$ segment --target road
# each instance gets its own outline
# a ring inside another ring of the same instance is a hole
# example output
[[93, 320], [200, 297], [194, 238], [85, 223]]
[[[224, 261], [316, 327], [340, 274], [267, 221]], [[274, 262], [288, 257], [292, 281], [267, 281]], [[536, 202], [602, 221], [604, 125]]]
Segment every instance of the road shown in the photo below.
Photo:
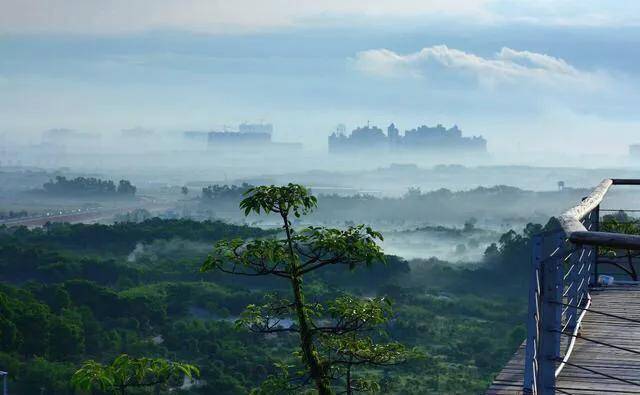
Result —
[[9, 227], [18, 226], [37, 227], [45, 225], [48, 222], [88, 223], [95, 223], [103, 220], [107, 220], [118, 214], [123, 214], [138, 209], [145, 209], [151, 212], [155, 212], [168, 209], [173, 206], [156, 204], [146, 204], [137, 206], [106, 209], [86, 209], [85, 211], [71, 212], [53, 215], [44, 215], [6, 220], [0, 220], [0, 225], [5, 225]]

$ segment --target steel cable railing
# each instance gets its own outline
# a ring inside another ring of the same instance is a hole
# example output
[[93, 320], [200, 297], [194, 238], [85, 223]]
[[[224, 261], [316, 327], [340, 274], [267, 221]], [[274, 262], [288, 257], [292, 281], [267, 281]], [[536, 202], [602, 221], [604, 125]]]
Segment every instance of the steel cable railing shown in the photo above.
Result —
[[[556, 379], [567, 365], [590, 373], [638, 387], [640, 383], [579, 365], [570, 360], [576, 340], [580, 339], [613, 349], [635, 353], [640, 351], [609, 343], [605, 340], [584, 337], [580, 333], [581, 322], [591, 307], [590, 287], [598, 282], [598, 246], [622, 249], [640, 249], [640, 236], [600, 232], [600, 203], [610, 186], [618, 184], [640, 185], [640, 180], [604, 180], [581, 204], [565, 212], [560, 218], [557, 226], [548, 226], [546, 231], [534, 237], [530, 282], [523, 390], [528, 394], [570, 393], [556, 386]], [[594, 314], [603, 314], [613, 318], [627, 319], [607, 312], [593, 311]], [[639, 320], [626, 319], [632, 322], [640, 322]]]
[[[590, 300], [588, 287], [595, 258], [594, 248], [586, 246], [574, 246], [560, 229], [543, 233], [534, 237], [534, 262], [532, 267], [529, 303], [528, 335], [525, 359], [526, 363], [524, 383], [525, 391], [536, 394], [546, 392], [540, 386], [546, 386], [546, 382], [551, 381], [562, 371], [573, 350], [575, 338], [563, 342], [560, 335], [565, 332], [577, 333], [585, 311], [589, 308]], [[584, 220], [588, 227], [592, 217], [588, 215]], [[547, 256], [544, 249], [551, 250]], [[550, 359], [555, 362], [547, 363]]]

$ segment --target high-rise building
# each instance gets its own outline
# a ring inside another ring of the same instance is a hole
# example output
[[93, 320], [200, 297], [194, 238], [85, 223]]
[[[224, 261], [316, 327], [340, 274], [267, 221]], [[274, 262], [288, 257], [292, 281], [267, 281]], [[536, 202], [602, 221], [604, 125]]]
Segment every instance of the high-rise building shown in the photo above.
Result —
[[273, 126], [270, 124], [240, 124], [237, 131], [227, 131], [229, 130], [204, 132], [200, 131], [188, 131], [183, 134], [185, 139], [192, 142], [196, 142], [202, 147], [206, 147], [212, 150], [249, 151], [254, 152], [266, 149], [273, 150], [302, 150], [302, 145], [298, 143], [281, 143], [272, 141]]
[[210, 147], [229, 145], [246, 145], [267, 144], [271, 143], [271, 134], [259, 132], [228, 132], [212, 132], [208, 133], [208, 143]]
[[400, 136], [399, 129], [394, 125], [396, 124], [392, 123], [388, 126], [387, 130], [387, 134], [388, 138], [391, 143], [398, 143], [400, 140]]
[[482, 153], [486, 152], [486, 141], [482, 136], [462, 137], [462, 131], [455, 125], [448, 129], [439, 124], [433, 128], [425, 125], [404, 132], [401, 136], [399, 130], [393, 123], [388, 126], [386, 136], [379, 127], [369, 125], [357, 128], [348, 136], [343, 133], [334, 133], [329, 136], [329, 152], [355, 152], [365, 150], [386, 151], [390, 152], [403, 151], [427, 151], [431, 150], [444, 151], [458, 151]]
[[239, 133], [254, 134], [268, 134], [270, 137], [273, 133], [273, 124], [253, 124], [243, 123], [239, 125], [238, 130]]

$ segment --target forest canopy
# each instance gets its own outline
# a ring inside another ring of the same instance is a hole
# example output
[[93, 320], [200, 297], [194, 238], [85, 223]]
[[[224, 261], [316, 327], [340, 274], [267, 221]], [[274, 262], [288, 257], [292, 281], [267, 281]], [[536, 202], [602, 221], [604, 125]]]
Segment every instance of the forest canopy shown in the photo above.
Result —
[[[17, 393], [38, 393], [73, 394], [69, 378], [88, 359], [107, 365], [122, 353], [134, 357], [166, 358], [195, 365], [201, 370], [200, 385], [179, 391], [196, 393], [243, 394], [259, 387], [269, 376], [278, 377], [281, 371], [276, 361], [289, 359], [297, 338], [288, 332], [260, 338], [245, 330], [238, 330], [234, 324], [248, 304], [260, 305], [267, 294], [286, 292], [286, 282], [276, 279], [266, 282], [198, 271], [212, 244], [221, 239], [272, 239], [279, 232], [215, 222], [152, 219], [137, 223], [121, 223], [112, 225], [52, 224], [36, 229], [0, 227], [0, 342], [0, 367], [10, 373], [10, 387]], [[425, 357], [399, 367], [389, 366], [369, 370], [384, 393], [480, 393], [522, 340], [525, 332], [521, 325], [525, 305], [522, 283], [527, 282], [523, 263], [528, 255], [531, 228], [524, 233], [509, 232], [488, 250], [483, 265], [476, 267], [456, 267], [446, 262], [430, 260], [408, 262], [398, 257], [386, 256], [387, 264], [355, 269], [330, 265], [327, 270], [314, 273], [304, 283], [319, 300], [336, 300], [350, 295], [388, 298], [393, 304], [394, 315], [387, 325], [388, 339], [421, 349]], [[505, 275], [512, 276], [508, 287], [501, 286]]]
[[48, 195], [57, 196], [79, 197], [98, 196], [104, 197], [115, 196], [135, 196], [137, 189], [129, 180], [120, 180], [117, 185], [112, 180], [104, 180], [93, 177], [77, 177], [72, 179], [68, 179], [63, 176], [56, 176], [55, 179], [44, 183], [42, 191]]

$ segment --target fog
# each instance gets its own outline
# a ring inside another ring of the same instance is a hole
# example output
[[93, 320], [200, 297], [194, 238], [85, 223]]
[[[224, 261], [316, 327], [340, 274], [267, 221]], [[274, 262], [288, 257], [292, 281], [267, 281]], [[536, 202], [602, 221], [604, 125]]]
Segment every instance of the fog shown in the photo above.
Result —
[[[137, 219], [137, 215], [219, 220], [270, 227], [278, 225], [272, 218], [243, 217], [237, 208], [240, 195], [203, 198], [203, 187], [300, 183], [319, 196], [320, 209], [298, 225], [369, 223], [387, 232], [386, 249], [409, 258], [439, 256], [452, 261], [477, 261], [487, 244], [509, 229], [519, 229], [528, 222], [541, 223], [581, 200], [603, 177], [636, 178], [640, 167], [637, 131], [640, 125], [636, 108], [640, 83], [637, 48], [640, 32], [632, 5], [568, 4], [555, 8], [533, 2], [512, 3], [487, 1], [451, 5], [440, 2], [380, 4], [370, 8], [355, 3], [314, 5], [302, 3], [283, 14], [261, 4], [244, 3], [223, 9], [191, 2], [201, 13], [179, 13], [166, 2], [146, 3], [147, 12], [128, 13], [116, 2], [79, 9], [62, 4], [25, 10], [23, 4], [13, 1], [2, 16], [0, 50], [0, 221], [8, 225], [43, 226], [47, 221], [102, 222]], [[633, 193], [617, 187], [606, 199], [610, 208], [632, 208]], [[45, 184], [58, 182], [70, 184], [68, 194], [47, 190]], [[480, 235], [472, 237], [461, 231], [472, 218]], [[118, 190], [121, 179], [135, 186], [133, 194]], [[103, 17], [89, 18], [96, 11]]]
[[[55, 172], [59, 170], [78, 173], [91, 173], [135, 179], [139, 183], [163, 183], [179, 185], [191, 182], [217, 182], [228, 183], [246, 179], [284, 179], [293, 176], [298, 179], [315, 179], [313, 183], [322, 186], [364, 188], [376, 191], [394, 189], [396, 193], [405, 190], [407, 186], [450, 187], [457, 189], [482, 185], [487, 186], [502, 184], [537, 190], [549, 189], [560, 179], [568, 181], [568, 185], [581, 187], [590, 185], [603, 175], [629, 173], [640, 167], [640, 160], [627, 152], [594, 155], [570, 150], [561, 154], [551, 152], [519, 151], [518, 145], [510, 152], [494, 151], [490, 139], [486, 153], [442, 150], [436, 145], [428, 149], [396, 152], [383, 149], [355, 150], [331, 154], [327, 146], [326, 141], [334, 129], [317, 131], [325, 136], [324, 145], [310, 145], [301, 133], [296, 143], [280, 141], [277, 124], [270, 145], [237, 144], [215, 147], [203, 140], [185, 138], [185, 131], [163, 132], [139, 128], [108, 134], [81, 132], [71, 129], [52, 129], [66, 133], [64, 138], [46, 137], [51, 130], [30, 142], [20, 141], [20, 135], [5, 134], [0, 141], [0, 166]], [[370, 173], [388, 167], [430, 169], [441, 168], [427, 179], [406, 179], [402, 185], [379, 185], [385, 180], [377, 180], [375, 185], [344, 185], [341, 180], [358, 172]], [[447, 179], [457, 165], [478, 170], [465, 181]], [[330, 171], [323, 181], [322, 175], [313, 176], [312, 171]], [[463, 136], [474, 136], [463, 128]], [[203, 129], [200, 133], [223, 129]], [[550, 174], [558, 179], [547, 179]], [[493, 171], [502, 167], [506, 171]], [[384, 130], [387, 125], [377, 125]], [[446, 169], [442, 165], [454, 165]]]
[[[268, 216], [243, 215], [238, 208], [243, 192], [252, 185], [298, 183], [308, 186], [318, 198], [318, 209], [293, 224], [298, 227], [322, 225], [341, 227], [362, 223], [370, 225], [384, 233], [383, 246], [387, 253], [409, 259], [426, 259], [434, 257], [456, 264], [476, 264], [481, 262], [485, 249], [509, 230], [520, 231], [529, 222], [544, 224], [551, 217], [576, 204], [604, 177], [635, 178], [638, 171], [633, 166], [602, 167], [534, 166], [494, 164], [491, 153], [473, 156], [450, 152], [444, 160], [441, 155], [398, 155], [386, 158], [363, 152], [337, 154], [307, 151], [303, 147], [279, 146], [280, 152], [267, 156], [259, 146], [220, 149], [199, 141], [185, 141], [183, 134], [161, 134], [137, 128], [136, 135], [109, 141], [95, 136], [74, 136], [64, 144], [49, 148], [26, 146], [4, 158], [0, 171], [0, 223], [9, 226], [41, 226], [50, 221], [105, 223], [146, 220], [152, 217], [214, 220], [278, 229], [280, 218]], [[210, 246], [181, 241], [171, 243], [139, 244], [129, 255], [130, 263], [138, 260], [153, 261], [157, 255], [179, 258], [190, 254], [204, 255]], [[635, 192], [632, 187], [614, 187], [601, 207], [606, 210], [635, 208]], [[73, 181], [77, 178], [89, 186], [78, 189], [48, 189], [48, 184]], [[118, 187], [120, 180], [129, 180], [135, 189], [134, 194], [122, 193]], [[88, 149], [81, 153], [83, 143]]]
[[[10, 394], [135, 393], [245, 394], [296, 393], [470, 394], [523, 388], [514, 368], [526, 341], [526, 364], [548, 372], [555, 362], [536, 357], [547, 345], [548, 320], [558, 337], [595, 322], [584, 315], [604, 287], [616, 292], [640, 277], [629, 247], [640, 232], [640, 66], [640, 1], [618, 0], [230, 0], [0, 0], [0, 378]], [[554, 355], [582, 352], [580, 343], [561, 342]], [[547, 295], [553, 279], [563, 280], [566, 298]], [[599, 184], [610, 185], [603, 199], [589, 198]], [[602, 246], [588, 248], [572, 241], [589, 238]], [[557, 227], [576, 229], [580, 220], [588, 232], [563, 232]]]
[[[633, 104], [638, 102], [640, 79], [636, 47], [640, 36], [635, 5], [616, 1], [617, 6], [570, 1], [561, 7], [516, 5], [511, 2], [474, 2], [471, 12], [461, 5], [397, 5], [394, 13], [373, 12], [363, 4], [332, 8], [328, 4], [291, 7], [294, 14], [266, 29], [261, 23], [278, 8], [259, 4], [220, 26], [220, 19], [229, 9], [197, 16], [201, 23], [188, 23], [192, 14], [182, 23], [168, 17], [176, 12], [164, 2], [144, 2], [155, 13], [137, 12], [120, 21], [122, 6], [110, 1], [103, 9], [93, 4], [79, 10], [65, 3], [28, 8], [24, 2], [8, 1], [0, 28], [0, 146], [13, 151], [15, 144], [39, 144], [43, 130], [65, 128], [100, 136], [100, 140], [77, 148], [84, 152], [136, 154], [175, 146], [175, 137], [188, 130], [218, 130], [244, 122], [273, 124], [275, 141], [303, 144], [305, 149], [318, 154], [326, 152], [327, 138], [337, 124], [345, 124], [348, 131], [368, 123], [384, 128], [393, 122], [403, 131], [422, 125], [459, 125], [466, 134], [486, 137], [492, 164], [565, 165], [594, 167], [619, 165], [630, 144], [636, 143], [639, 120]], [[121, 142], [121, 130], [138, 127], [156, 131], [156, 141], [133, 145]], [[62, 8], [72, 15], [99, 12], [100, 18], [69, 17], [60, 22]], [[113, 168], [126, 167], [101, 156], [96, 159]], [[94, 165], [87, 157], [74, 159], [76, 164]], [[262, 27], [251, 30], [248, 20]], [[268, 7], [266, 15], [252, 13]], [[35, 154], [19, 160], [31, 162]], [[123, 161], [128, 165], [148, 162]]]

